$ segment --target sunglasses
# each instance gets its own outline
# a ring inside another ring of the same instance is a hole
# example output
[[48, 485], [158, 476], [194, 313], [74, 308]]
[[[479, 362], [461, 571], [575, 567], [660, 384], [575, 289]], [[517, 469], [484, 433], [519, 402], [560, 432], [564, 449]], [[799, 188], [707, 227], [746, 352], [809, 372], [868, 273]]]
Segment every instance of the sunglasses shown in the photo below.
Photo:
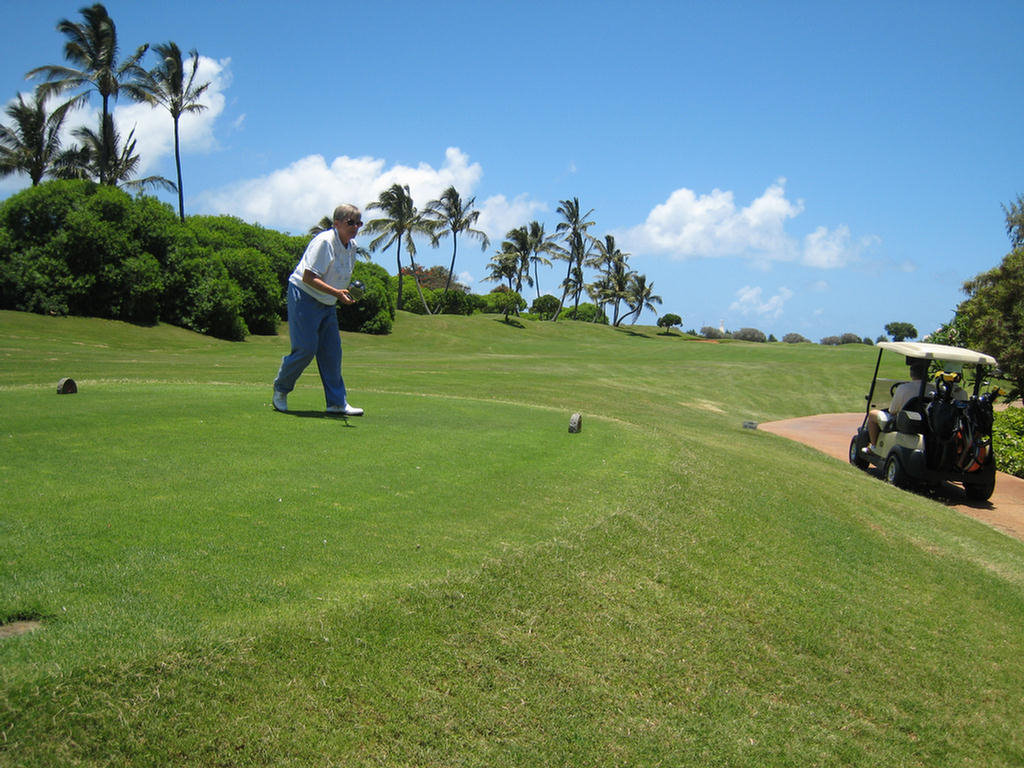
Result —
[[349, 226], [361, 227], [363, 224], [362, 220], [347, 219], [346, 222]]

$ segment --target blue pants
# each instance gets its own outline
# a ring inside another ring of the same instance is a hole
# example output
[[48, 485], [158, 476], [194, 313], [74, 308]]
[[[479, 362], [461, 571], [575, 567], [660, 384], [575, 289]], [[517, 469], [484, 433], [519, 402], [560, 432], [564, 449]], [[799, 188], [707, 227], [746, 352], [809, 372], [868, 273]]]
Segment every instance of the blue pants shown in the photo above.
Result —
[[300, 375], [315, 356], [328, 406], [344, 406], [346, 402], [346, 390], [341, 372], [342, 350], [335, 306], [326, 306], [289, 282], [287, 293], [288, 316], [291, 350], [282, 360], [281, 366], [274, 383], [274, 389], [287, 395], [293, 390]]

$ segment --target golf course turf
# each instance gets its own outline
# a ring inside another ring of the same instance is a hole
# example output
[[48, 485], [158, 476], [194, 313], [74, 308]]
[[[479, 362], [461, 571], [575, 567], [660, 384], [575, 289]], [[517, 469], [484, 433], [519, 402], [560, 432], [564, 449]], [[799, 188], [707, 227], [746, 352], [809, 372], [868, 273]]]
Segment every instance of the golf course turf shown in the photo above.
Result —
[[[174, 328], [0, 312], [0, 624], [37, 621], [36, 631], [0, 638], [0, 765], [758, 766], [859, 765], [1010, 766], [1024, 764], [1024, 545], [930, 500], [900, 491], [802, 445], [742, 426], [743, 422], [858, 410], [875, 355], [870, 347], [732, 343], [704, 344], [646, 327], [619, 329], [571, 322], [506, 324], [494, 316], [422, 317], [400, 313], [391, 336], [343, 335], [345, 380], [363, 419], [328, 418], [314, 366], [303, 375], [284, 415], [270, 408], [270, 383], [287, 345], [287, 333], [229, 344]], [[70, 375], [79, 393], [56, 395], [57, 381]], [[584, 414], [581, 433], [567, 432], [574, 412]]]

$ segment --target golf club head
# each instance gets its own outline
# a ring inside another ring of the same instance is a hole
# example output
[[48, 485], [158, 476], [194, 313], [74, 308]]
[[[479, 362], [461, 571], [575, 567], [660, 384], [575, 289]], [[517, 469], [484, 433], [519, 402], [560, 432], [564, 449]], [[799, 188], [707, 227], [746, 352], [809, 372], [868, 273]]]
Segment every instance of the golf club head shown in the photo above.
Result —
[[348, 292], [352, 299], [357, 301], [361, 299], [365, 293], [365, 286], [360, 280], [353, 280], [348, 287]]

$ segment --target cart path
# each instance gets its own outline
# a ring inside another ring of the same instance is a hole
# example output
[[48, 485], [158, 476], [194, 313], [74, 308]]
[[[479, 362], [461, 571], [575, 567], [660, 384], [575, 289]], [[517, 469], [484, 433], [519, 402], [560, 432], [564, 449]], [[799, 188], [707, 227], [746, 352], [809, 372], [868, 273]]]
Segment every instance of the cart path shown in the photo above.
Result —
[[[994, 492], [988, 503], [968, 501], [961, 488], [947, 483], [944, 492], [936, 496], [936, 499], [1013, 537], [1024, 540], [1024, 480], [1011, 475], [998, 472]], [[758, 424], [758, 429], [803, 443], [842, 461], [848, 461], [849, 442], [863, 421], [864, 413], [842, 413], [838, 414], [825, 414]]]

